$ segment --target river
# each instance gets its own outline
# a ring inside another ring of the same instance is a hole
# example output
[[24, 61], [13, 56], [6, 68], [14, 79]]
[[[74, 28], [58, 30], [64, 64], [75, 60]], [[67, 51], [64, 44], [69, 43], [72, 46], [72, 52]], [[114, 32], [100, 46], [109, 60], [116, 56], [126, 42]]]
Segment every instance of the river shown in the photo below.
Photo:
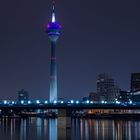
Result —
[[57, 127], [58, 121], [57, 123], [57, 119], [52, 119], [32, 118], [25, 119], [17, 118], [11, 118], [13, 119], [7, 118], [1, 118], [0, 121], [0, 140], [57, 140], [58, 138], [62, 140], [64, 139], [67, 140], [140, 140], [140, 121], [132, 120], [117, 120], [97, 119], [72, 119], [71, 124], [71, 129], [64, 130], [60, 130], [58, 131]]

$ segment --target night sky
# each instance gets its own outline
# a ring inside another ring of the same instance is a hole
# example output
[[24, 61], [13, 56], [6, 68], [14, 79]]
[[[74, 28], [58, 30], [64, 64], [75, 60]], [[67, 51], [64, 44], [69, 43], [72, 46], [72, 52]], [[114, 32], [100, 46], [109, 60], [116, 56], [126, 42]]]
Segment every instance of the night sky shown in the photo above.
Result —
[[[130, 76], [131, 72], [140, 72], [140, 0], [56, 0], [56, 18], [62, 25], [62, 33], [57, 43], [57, 53], [58, 75], [58, 96], [66, 98], [81, 98], [88, 95], [90, 91], [96, 91], [96, 79], [98, 74], [105, 73], [110, 74], [115, 79], [116, 83], [122, 90], [130, 90]], [[44, 31], [44, 25], [50, 21], [52, 6], [51, 0], [4, 0], [0, 2], [0, 99], [16, 99], [16, 94], [20, 89], [24, 89], [28, 91], [31, 98], [47, 99], [49, 95], [49, 83], [50, 49], [50, 43], [47, 35]]]

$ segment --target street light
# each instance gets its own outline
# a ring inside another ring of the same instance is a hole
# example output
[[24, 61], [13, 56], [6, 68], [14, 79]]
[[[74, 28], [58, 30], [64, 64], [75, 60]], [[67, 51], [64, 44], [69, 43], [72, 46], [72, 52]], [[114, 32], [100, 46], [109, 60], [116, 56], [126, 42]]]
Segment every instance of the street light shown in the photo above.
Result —
[[74, 102], [73, 100], [70, 101], [72, 105]]
[[41, 102], [38, 100], [36, 100], [36, 103], [39, 104]]

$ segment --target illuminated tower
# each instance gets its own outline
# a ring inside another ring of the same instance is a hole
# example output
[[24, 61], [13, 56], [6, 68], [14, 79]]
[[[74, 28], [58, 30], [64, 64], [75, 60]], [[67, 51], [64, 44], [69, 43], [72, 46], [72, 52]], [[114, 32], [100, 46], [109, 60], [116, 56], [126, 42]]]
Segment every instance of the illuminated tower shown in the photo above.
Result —
[[55, 15], [54, 4], [55, 4], [53, 0], [53, 8], [51, 20], [48, 24], [46, 30], [47, 33], [51, 42], [51, 55], [50, 70], [50, 102], [54, 102], [52, 101], [57, 100], [57, 73], [56, 58], [56, 42], [59, 37], [60, 33], [61, 25], [57, 22], [56, 21]]

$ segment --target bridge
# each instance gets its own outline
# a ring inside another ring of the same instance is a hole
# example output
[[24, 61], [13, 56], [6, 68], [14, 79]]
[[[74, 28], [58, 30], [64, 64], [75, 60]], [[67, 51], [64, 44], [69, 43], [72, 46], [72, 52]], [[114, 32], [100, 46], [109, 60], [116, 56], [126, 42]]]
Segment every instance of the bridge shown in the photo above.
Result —
[[121, 102], [117, 101], [113, 102], [109, 102], [105, 101], [97, 102], [87, 100], [87, 101], [74, 100], [66, 101], [63, 100], [59, 101], [50, 102], [46, 100], [46, 101], [35, 100], [31, 101], [19, 101], [21, 102], [15, 101], [9, 101], [3, 100], [5, 101], [0, 101], [0, 116], [8, 116], [9, 112], [13, 115], [13, 114], [21, 116], [24, 114], [24, 110], [25, 111], [25, 115], [28, 111], [30, 114], [31, 109], [34, 113], [35, 112], [38, 110], [55, 110], [55, 112], [57, 108], [58, 114], [58, 118], [57, 116], [58, 123], [57, 128], [58, 126], [58, 131], [64, 130], [67, 131], [66, 127], [67, 128], [70, 128], [71, 126], [71, 117], [72, 111], [87, 109], [100, 109], [104, 110], [111, 109], [117, 110], [115, 109], [126, 110], [136, 110], [140, 109], [140, 102], [131, 102], [133, 101], [125, 102]]
[[52, 103], [47, 102], [49, 101], [38, 101], [40, 100], [33, 101], [29, 101], [27, 102], [23, 101], [19, 102], [13, 101], [7, 101], [5, 100], [0, 102], [0, 109], [22, 109], [20, 110], [27, 109], [64, 109], [68, 110], [85, 109], [127, 109], [131, 110], [136, 109], [140, 109], [140, 102], [125, 102], [127, 103], [117, 101], [115, 102], [108, 102], [100, 101], [102, 102], [85, 101], [77, 101], [79, 100], [73, 101], [75, 100], [66, 101], [60, 100], [62, 101], [55, 101]]

